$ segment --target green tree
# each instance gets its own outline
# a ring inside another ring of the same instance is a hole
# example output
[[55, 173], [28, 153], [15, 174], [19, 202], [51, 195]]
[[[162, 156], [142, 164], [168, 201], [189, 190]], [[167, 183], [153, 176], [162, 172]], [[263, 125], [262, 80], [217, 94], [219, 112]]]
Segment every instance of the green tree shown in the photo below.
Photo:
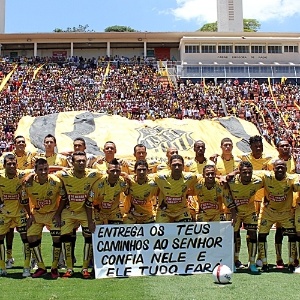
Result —
[[199, 30], [196, 31], [214, 32], [218, 31], [217, 30], [217, 22], [212, 22], [214, 23], [208, 23], [204, 24]]
[[244, 29], [245, 32], [256, 32], [260, 29], [261, 25], [259, 21], [255, 19], [243, 19]]
[[[261, 25], [259, 21], [255, 19], [243, 19], [244, 31], [245, 32], [256, 32], [260, 29]], [[216, 32], [218, 28], [217, 23], [218, 22], [214, 22], [212, 23], [208, 23], [204, 24], [199, 30], [196, 31], [212, 32]]]
[[130, 28], [132, 27], [127, 26], [113, 25], [115, 26], [110, 26], [104, 29], [106, 30], [103, 31], [108, 32], [137, 32], [137, 30]]
[[80, 25], [77, 27], [69, 27], [66, 29], [56, 28], [52, 31], [57, 32], [94, 32], [94, 30], [89, 30], [89, 25], [85, 24], [87, 25]]

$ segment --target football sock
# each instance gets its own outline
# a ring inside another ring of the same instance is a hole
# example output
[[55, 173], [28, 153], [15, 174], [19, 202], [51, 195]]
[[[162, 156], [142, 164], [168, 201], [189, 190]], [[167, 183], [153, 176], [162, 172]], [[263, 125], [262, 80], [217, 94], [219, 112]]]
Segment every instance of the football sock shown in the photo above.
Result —
[[1, 240], [0, 243], [0, 268], [2, 269], [6, 269], [5, 262], [5, 251], [4, 240]]
[[296, 245], [296, 237], [294, 236], [289, 236], [288, 241], [289, 257], [289, 264], [293, 264], [295, 259], [297, 258], [296, 255], [297, 250]]
[[66, 261], [67, 268], [69, 269], [73, 269], [73, 265], [72, 252], [72, 239], [71, 235], [62, 235], [61, 237], [62, 247], [62, 251]]
[[85, 237], [84, 250], [83, 267], [83, 269], [88, 268], [89, 262], [92, 258], [92, 237]]
[[234, 259], [235, 261], [239, 260], [239, 257], [241, 245], [241, 238], [239, 234], [239, 232], [237, 238], [236, 236], [235, 248]]
[[38, 240], [32, 243], [29, 243], [29, 246], [32, 252], [33, 253], [34, 253], [36, 258], [38, 267], [43, 269], [47, 269], [46, 268], [43, 261], [41, 251], [40, 244], [40, 240]]
[[30, 268], [30, 260], [31, 252], [28, 241], [27, 239], [22, 239], [23, 245], [24, 261], [24, 268]]
[[53, 242], [52, 249], [52, 255], [53, 257], [52, 264], [51, 268], [57, 268], [60, 256], [61, 250], [61, 242]]
[[255, 240], [251, 240], [249, 237], [249, 241], [248, 248], [249, 258], [250, 264], [255, 264], [255, 260], [257, 252], [257, 241]]

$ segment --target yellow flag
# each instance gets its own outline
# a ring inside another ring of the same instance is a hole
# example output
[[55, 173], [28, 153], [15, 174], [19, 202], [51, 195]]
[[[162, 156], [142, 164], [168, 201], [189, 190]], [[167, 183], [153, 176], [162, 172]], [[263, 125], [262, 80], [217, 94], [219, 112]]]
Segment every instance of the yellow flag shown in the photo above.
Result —
[[15, 65], [12, 71], [7, 74], [7, 75], [2, 81], [0, 85], [0, 93], [2, 90], [5, 86], [8, 81], [14, 72], [17, 66], [18, 65]]

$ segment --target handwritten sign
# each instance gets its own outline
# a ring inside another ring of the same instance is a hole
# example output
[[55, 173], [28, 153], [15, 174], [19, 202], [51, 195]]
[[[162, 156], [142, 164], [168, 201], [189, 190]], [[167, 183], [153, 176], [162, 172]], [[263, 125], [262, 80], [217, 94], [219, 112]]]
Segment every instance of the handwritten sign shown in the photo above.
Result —
[[95, 278], [101, 278], [139, 276], [161, 275], [194, 274], [211, 273], [216, 265], [221, 263], [233, 268], [233, 228], [230, 222], [198, 222], [196, 223], [178, 223], [122, 225], [107, 225], [97, 226], [93, 238], [93, 244], [95, 271]]

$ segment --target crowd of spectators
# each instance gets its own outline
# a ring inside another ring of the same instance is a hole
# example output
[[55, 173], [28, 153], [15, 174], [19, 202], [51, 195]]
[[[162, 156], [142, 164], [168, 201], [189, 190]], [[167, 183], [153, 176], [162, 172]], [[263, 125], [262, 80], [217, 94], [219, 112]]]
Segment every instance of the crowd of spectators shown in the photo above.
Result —
[[73, 57], [66, 60], [55, 58], [23, 58], [11, 61], [0, 58], [0, 87], [2, 82], [12, 70], [10, 78], [0, 91], [0, 146], [0, 150], [13, 148], [12, 141], [14, 132], [21, 117], [25, 115], [39, 116], [66, 111], [86, 110], [124, 116], [128, 118], [141, 120], [163, 118], [190, 118], [198, 120], [207, 118], [222, 117], [227, 115], [235, 116], [246, 119], [254, 123], [265, 138], [271, 143], [276, 144], [279, 139], [288, 139], [293, 147], [300, 147], [298, 136], [300, 120], [300, 91], [299, 86], [288, 82], [260, 82], [254, 79], [242, 81], [236, 79], [213, 82], [207, 80], [183, 80], [177, 77], [175, 81], [166, 81], [162, 76], [157, 62], [136, 57], [130, 59], [123, 57], [115, 57], [111, 60], [107, 57], [88, 59]]

